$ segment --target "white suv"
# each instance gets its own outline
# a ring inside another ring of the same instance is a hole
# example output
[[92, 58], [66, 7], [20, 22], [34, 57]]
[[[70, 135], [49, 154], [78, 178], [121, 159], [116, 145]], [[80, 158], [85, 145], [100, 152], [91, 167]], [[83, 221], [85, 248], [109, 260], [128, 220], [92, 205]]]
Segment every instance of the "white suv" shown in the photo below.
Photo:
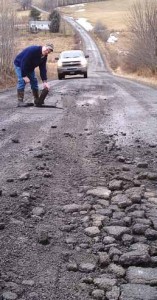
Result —
[[84, 52], [80, 50], [68, 50], [70, 51], [65, 51], [61, 52], [60, 56], [55, 58], [58, 61], [57, 64], [58, 79], [62, 80], [65, 76], [66, 75], [78, 75], [76, 74], [84, 75], [84, 78], [87, 78], [87, 71], [88, 63], [86, 58], [90, 57], [88, 56], [90, 55], [84, 55]]

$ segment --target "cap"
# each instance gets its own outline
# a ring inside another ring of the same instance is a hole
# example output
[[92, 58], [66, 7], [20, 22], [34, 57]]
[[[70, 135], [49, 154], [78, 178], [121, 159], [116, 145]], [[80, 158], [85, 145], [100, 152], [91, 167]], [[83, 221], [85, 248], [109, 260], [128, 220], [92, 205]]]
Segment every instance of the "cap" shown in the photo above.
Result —
[[46, 44], [46, 48], [52, 51], [53, 53], [54, 47], [52, 43], [50, 44]]

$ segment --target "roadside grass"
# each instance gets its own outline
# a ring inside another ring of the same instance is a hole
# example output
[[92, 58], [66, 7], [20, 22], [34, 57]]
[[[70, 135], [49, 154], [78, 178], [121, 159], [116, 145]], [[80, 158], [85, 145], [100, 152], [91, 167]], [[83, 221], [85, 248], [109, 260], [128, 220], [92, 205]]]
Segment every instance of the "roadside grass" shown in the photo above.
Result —
[[73, 16], [75, 18], [85, 18], [94, 26], [98, 21], [107, 26], [110, 31], [117, 31], [126, 30], [126, 26], [125, 19], [130, 7], [134, 2], [134, 0], [110, 0], [108, 1], [97, 2], [87, 3], [78, 5], [63, 7], [60, 8], [61, 12], [62, 11], [66, 14]]

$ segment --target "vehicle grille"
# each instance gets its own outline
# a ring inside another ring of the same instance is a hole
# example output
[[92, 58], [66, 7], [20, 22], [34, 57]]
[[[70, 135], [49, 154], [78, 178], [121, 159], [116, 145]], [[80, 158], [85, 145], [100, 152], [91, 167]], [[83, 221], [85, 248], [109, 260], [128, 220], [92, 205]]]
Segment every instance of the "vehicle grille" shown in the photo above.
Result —
[[81, 65], [80, 61], [76, 61], [72, 62], [63, 62], [62, 65], [64, 67], [77, 67], [81, 66]]

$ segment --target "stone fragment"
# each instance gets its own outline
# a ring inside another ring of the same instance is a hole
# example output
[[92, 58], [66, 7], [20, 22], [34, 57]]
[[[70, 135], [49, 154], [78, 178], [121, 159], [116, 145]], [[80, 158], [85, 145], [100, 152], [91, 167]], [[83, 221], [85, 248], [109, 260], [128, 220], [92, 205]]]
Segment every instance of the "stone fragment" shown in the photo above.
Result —
[[104, 291], [100, 289], [96, 289], [92, 291], [92, 297], [95, 299], [99, 300], [103, 300], [105, 295]]
[[9, 292], [3, 292], [2, 296], [3, 298], [1, 299], [6, 300], [16, 300], [18, 297], [16, 293], [8, 291]]
[[87, 191], [87, 195], [97, 196], [97, 197], [106, 199], [106, 200], [110, 198], [111, 192], [108, 188], [104, 187], [98, 187]]
[[151, 259], [148, 253], [147, 252], [143, 252], [139, 251], [135, 250], [137, 251], [131, 251], [127, 252], [122, 255], [121, 256], [119, 260], [120, 264], [124, 265], [125, 266], [129, 266], [134, 265], [132, 266], [144, 265], [148, 264], [151, 260]]
[[145, 216], [145, 211], [141, 210], [136, 210], [132, 212], [127, 213], [129, 214], [127, 215], [133, 218], [144, 218]]
[[85, 229], [85, 233], [89, 236], [92, 237], [94, 237], [100, 234], [100, 232], [99, 228], [95, 226], [90, 226], [92, 227], [88, 227]]
[[147, 284], [152, 286], [156, 286], [157, 284], [157, 269], [155, 268], [151, 268], [133, 267], [129, 267], [126, 273], [126, 276], [129, 283], [142, 284]]
[[28, 280], [23, 280], [22, 283], [23, 285], [32, 286], [35, 284], [34, 280], [30, 280], [32, 279]]
[[133, 236], [128, 234], [124, 234], [122, 237], [123, 244], [126, 245], [130, 245], [133, 241], [134, 240]]
[[157, 231], [152, 229], [147, 229], [145, 232], [145, 234], [146, 238], [150, 240], [154, 240], [157, 239]]
[[130, 233], [130, 229], [126, 227], [120, 226], [105, 226], [104, 230], [110, 235], [117, 239], [120, 239], [123, 234]]
[[67, 266], [67, 270], [69, 271], [73, 271], [74, 272], [78, 271], [78, 265], [75, 263], [69, 263]]
[[123, 194], [119, 194], [117, 195], [113, 197], [112, 196], [111, 203], [114, 204], [118, 205], [118, 207], [123, 208], [125, 208], [132, 205], [132, 204], [131, 200], [125, 195]]
[[116, 240], [115, 238], [110, 236], [106, 236], [105, 238], [104, 236], [103, 243], [105, 245], [106, 245], [114, 243]]
[[19, 139], [15, 138], [12, 138], [12, 142], [15, 143], [19, 143]]
[[155, 287], [147, 286], [149, 285], [139, 284], [125, 284], [120, 286], [121, 291], [121, 295], [119, 299], [120, 300], [156, 300], [157, 298], [157, 290]]
[[49, 236], [47, 231], [45, 230], [39, 230], [38, 235], [38, 242], [41, 244], [45, 245], [49, 244], [50, 240], [49, 242]]
[[97, 287], [98, 285], [98, 288], [103, 289], [106, 291], [110, 291], [114, 285], [115, 286], [117, 284], [117, 280], [110, 277], [105, 274], [101, 275], [100, 277], [94, 278], [94, 283]]
[[138, 162], [137, 165], [138, 168], [148, 168], [148, 163], [146, 162]]
[[133, 202], [134, 203], [139, 203], [141, 202], [141, 198], [142, 198], [144, 191], [143, 193], [143, 188], [139, 187], [133, 187], [128, 189], [127, 189], [125, 193], [126, 193], [126, 194]]
[[135, 223], [137, 224], [133, 225], [132, 230], [134, 234], [136, 234], [140, 235], [145, 234], [146, 230], [148, 229], [149, 225], [141, 224]]
[[100, 265], [100, 267], [107, 267], [105, 266], [109, 265], [110, 261], [110, 259], [109, 255], [105, 252], [98, 252], [98, 257], [99, 255], [98, 261]]
[[28, 173], [23, 173], [25, 174], [21, 174], [19, 178], [19, 180], [24, 181], [24, 180], [28, 180], [30, 178], [30, 174]]
[[119, 249], [115, 247], [111, 247], [109, 250], [109, 255], [111, 259], [115, 256], [119, 256], [123, 254], [122, 253]]
[[109, 202], [107, 200], [99, 199], [97, 200], [98, 204], [99, 204], [104, 207], [108, 207], [109, 206]]
[[106, 298], [109, 300], [119, 300], [120, 292], [120, 288], [116, 286], [114, 286], [111, 291], [107, 292], [106, 294]]
[[[40, 298], [39, 299], [39, 294], [36, 293], [36, 292], [32, 292], [28, 294], [28, 299], [31, 300], [39, 300]], [[22, 298], [21, 300], [23, 300]]]
[[117, 265], [113, 263], [111, 264], [110, 264], [108, 268], [109, 272], [113, 273], [114, 274], [118, 277], [124, 277], [125, 275], [125, 269], [119, 265]]
[[115, 179], [109, 182], [109, 189], [112, 191], [116, 190], [120, 190], [121, 189], [123, 184], [122, 180], [117, 180]]
[[96, 266], [95, 264], [91, 263], [82, 263], [79, 265], [79, 269], [81, 272], [88, 273], [93, 272], [95, 270]]
[[92, 207], [88, 204], [80, 205], [73, 203], [71, 204], [70, 204], [63, 206], [63, 211], [66, 213], [80, 212], [81, 211], [88, 210]]
[[118, 156], [117, 158], [119, 162], [125, 162], [125, 158], [122, 156]]
[[35, 207], [34, 209], [33, 207], [32, 213], [33, 215], [40, 216], [44, 215], [45, 211], [46, 210], [42, 207]]
[[147, 174], [147, 178], [150, 180], [156, 180], [157, 178], [157, 173], [149, 172]]

